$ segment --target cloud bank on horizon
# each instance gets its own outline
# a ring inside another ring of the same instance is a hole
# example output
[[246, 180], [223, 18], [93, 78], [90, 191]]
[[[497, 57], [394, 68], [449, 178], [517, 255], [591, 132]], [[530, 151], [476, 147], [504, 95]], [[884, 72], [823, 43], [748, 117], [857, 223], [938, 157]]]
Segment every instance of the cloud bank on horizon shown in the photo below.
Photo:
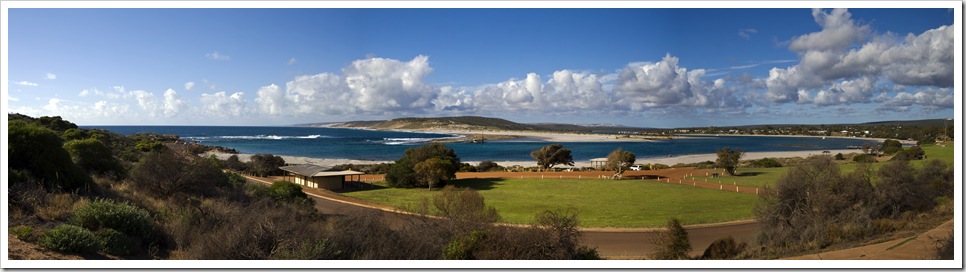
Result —
[[[47, 97], [29, 97], [30, 89], [66, 79], [49, 72], [45, 75], [8, 81], [10, 111], [33, 115], [58, 115], [82, 124], [240, 124], [281, 125], [304, 122], [379, 119], [412, 116], [482, 115], [507, 118], [517, 121], [576, 123], [617, 123], [626, 125], [663, 127], [763, 123], [783, 123], [790, 119], [823, 117], [825, 121], [858, 122], [875, 121], [882, 116], [910, 116], [902, 119], [951, 117], [954, 105], [954, 26], [945, 25], [913, 33], [878, 31], [870, 24], [853, 18], [848, 9], [812, 9], [811, 16], [819, 30], [796, 35], [775, 43], [795, 56], [793, 60], [759, 60], [726, 67], [686, 67], [686, 56], [675, 55], [673, 47], [649, 61], [629, 60], [621, 67], [595, 67], [591, 70], [562, 68], [543, 75], [536, 71], [509, 77], [502, 81], [471, 85], [435, 83], [431, 77], [435, 71], [429, 55], [419, 54], [407, 59], [372, 57], [357, 59], [335, 71], [289, 74], [289, 79], [230, 90], [221, 89], [206, 79], [170, 83], [183, 89], [168, 88], [164, 90], [128, 89], [123, 86], [91, 87]], [[213, 62], [230, 63], [246, 57], [237, 52], [227, 55], [220, 50], [197, 54]], [[765, 31], [742, 27], [733, 35], [741, 40], [758, 40]], [[288, 57], [279, 61], [283, 66], [302, 65], [307, 58]], [[767, 73], [754, 74], [746, 71], [753, 68], [767, 69]], [[11, 47], [12, 56], [17, 48]]]

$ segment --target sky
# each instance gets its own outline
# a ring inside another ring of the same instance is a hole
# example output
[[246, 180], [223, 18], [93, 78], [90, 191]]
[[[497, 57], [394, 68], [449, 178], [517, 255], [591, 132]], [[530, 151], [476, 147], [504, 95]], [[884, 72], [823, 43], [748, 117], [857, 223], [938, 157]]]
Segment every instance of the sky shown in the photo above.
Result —
[[503, 118], [526, 123], [616, 124], [639, 127], [677, 127], [764, 124], [829, 124], [953, 117], [955, 104], [955, 45], [954, 8], [841, 9], [778, 8], [696, 9], [684, 8], [550, 9], [453, 9], [329, 9], [210, 9], [8, 8], [5, 46], [8, 50], [3, 86], [8, 111], [35, 116], [59, 116], [82, 125], [285, 125], [303, 123], [471, 115]]

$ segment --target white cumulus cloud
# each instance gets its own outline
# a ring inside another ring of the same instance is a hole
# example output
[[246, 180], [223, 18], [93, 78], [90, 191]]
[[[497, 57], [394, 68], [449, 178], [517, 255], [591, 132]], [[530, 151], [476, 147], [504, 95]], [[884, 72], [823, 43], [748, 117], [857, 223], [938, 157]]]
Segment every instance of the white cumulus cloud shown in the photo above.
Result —
[[184, 83], [184, 89], [187, 90], [192, 90], [195, 85], [195, 82], [191, 81]]
[[245, 108], [245, 104], [244, 93], [240, 92], [236, 92], [229, 95], [223, 91], [212, 94], [205, 93], [201, 95], [200, 101], [202, 105], [202, 110], [210, 116], [230, 116], [237, 117], [243, 115]]
[[53, 80], [57, 79], [57, 76], [55, 74], [51, 73], [48, 72], [47, 74], [46, 72], [45, 79], [51, 80]]
[[856, 24], [847, 10], [839, 9], [829, 11], [814, 9], [813, 16], [823, 30], [796, 37], [789, 45], [789, 49], [798, 53], [800, 61], [797, 65], [785, 68], [772, 68], [766, 81], [767, 91], [764, 98], [772, 102], [805, 102], [797, 96], [802, 89], [809, 90], [825, 88], [817, 93], [812, 101], [821, 105], [863, 102], [871, 101], [867, 92], [851, 93], [847, 96], [835, 95], [840, 91], [844, 93], [847, 89], [838, 89], [843, 86], [855, 85], [857, 78], [864, 83], [884, 78], [898, 85], [949, 87], [953, 82], [953, 26], [943, 26], [925, 31], [918, 35], [910, 33], [900, 40], [894, 33], [874, 34], [870, 26]]

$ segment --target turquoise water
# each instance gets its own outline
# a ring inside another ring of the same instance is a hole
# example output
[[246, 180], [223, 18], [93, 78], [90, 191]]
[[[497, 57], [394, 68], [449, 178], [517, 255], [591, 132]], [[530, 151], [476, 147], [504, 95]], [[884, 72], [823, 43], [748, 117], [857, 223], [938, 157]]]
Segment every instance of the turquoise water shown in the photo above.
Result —
[[[331, 128], [290, 127], [150, 126], [89, 126], [84, 128], [101, 128], [125, 135], [144, 132], [177, 135], [184, 139], [196, 141], [203, 144], [233, 148], [242, 153], [255, 154], [263, 153], [304, 157], [386, 161], [399, 159], [406, 149], [425, 144], [435, 139], [454, 137], [454, 135]], [[749, 152], [784, 151], [798, 151], [843, 149], [851, 145], [860, 145], [873, 140], [857, 139], [798, 137], [725, 136], [697, 136], [664, 141], [642, 142], [600, 142], [560, 143], [571, 150], [575, 161], [582, 161], [603, 157], [615, 149], [620, 148], [634, 153], [639, 159], [696, 154], [714, 153], [716, 149], [724, 147], [741, 148]], [[515, 141], [491, 141], [484, 144], [460, 143], [446, 143], [453, 148], [463, 161], [530, 161], [530, 152], [550, 143], [519, 140]]]

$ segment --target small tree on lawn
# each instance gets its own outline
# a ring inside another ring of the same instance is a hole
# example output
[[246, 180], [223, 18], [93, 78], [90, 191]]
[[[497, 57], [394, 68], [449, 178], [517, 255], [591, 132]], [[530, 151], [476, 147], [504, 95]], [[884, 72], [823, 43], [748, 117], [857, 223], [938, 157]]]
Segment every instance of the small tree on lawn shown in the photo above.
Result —
[[726, 172], [730, 175], [734, 176], [739, 162], [744, 153], [740, 148], [732, 149], [729, 147], [724, 147], [716, 151], [718, 157], [714, 164], [718, 167], [724, 168]]
[[416, 175], [417, 180], [421, 183], [426, 184], [431, 191], [435, 186], [443, 181], [450, 180], [453, 176], [448, 170], [453, 168], [450, 161], [444, 160], [440, 158], [434, 157], [416, 164], [413, 169]]
[[549, 169], [556, 165], [561, 164], [572, 166], [574, 165], [573, 159], [570, 150], [565, 148], [560, 144], [550, 144], [532, 152], [531, 155], [537, 162], [541, 169]]
[[621, 148], [617, 148], [608, 155], [607, 160], [607, 168], [615, 170], [614, 178], [617, 179], [621, 177], [622, 173], [630, 167], [636, 160], [636, 155], [630, 152], [622, 150]]

